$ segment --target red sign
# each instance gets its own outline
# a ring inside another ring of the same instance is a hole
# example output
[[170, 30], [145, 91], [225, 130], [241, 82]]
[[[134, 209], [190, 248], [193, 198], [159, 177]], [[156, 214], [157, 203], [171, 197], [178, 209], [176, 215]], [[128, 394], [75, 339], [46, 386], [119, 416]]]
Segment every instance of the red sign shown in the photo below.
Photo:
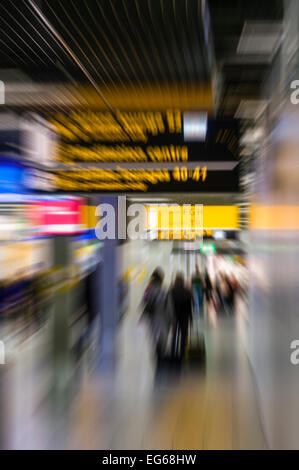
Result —
[[38, 231], [39, 235], [70, 234], [78, 233], [84, 230], [83, 219], [82, 215], [83, 199], [55, 199], [51, 200], [40, 200], [32, 205], [36, 206], [35, 219], [39, 227]]

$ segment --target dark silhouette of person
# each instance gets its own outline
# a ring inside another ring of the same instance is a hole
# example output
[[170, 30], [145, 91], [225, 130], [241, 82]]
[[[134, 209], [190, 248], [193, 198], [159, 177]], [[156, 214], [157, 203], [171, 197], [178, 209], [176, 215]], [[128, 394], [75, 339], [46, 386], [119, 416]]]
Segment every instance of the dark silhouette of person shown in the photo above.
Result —
[[170, 294], [172, 299], [174, 318], [174, 332], [172, 344], [172, 354], [182, 359], [184, 357], [187, 343], [189, 325], [192, 323], [192, 319], [193, 297], [191, 292], [185, 285], [183, 273], [178, 272], [175, 279], [173, 286], [170, 291]]

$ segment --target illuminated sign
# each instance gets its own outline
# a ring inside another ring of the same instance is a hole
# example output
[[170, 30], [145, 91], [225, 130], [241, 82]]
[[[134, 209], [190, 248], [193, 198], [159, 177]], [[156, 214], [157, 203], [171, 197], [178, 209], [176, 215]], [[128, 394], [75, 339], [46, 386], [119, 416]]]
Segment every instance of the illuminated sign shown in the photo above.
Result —
[[151, 238], [178, 240], [192, 240], [203, 237], [203, 206], [199, 204], [197, 205], [175, 205], [146, 206], [147, 212], [146, 230], [156, 233], [156, 236]]
[[[157, 231], [158, 233], [164, 231], [169, 231], [169, 236], [175, 238], [175, 231], [187, 231], [199, 237], [213, 235], [213, 230], [229, 231], [238, 230], [240, 226], [239, 215], [240, 211], [238, 205], [226, 206], [220, 206], [199, 205], [155, 205], [147, 206], [147, 230]], [[166, 237], [161, 234], [161, 238]], [[174, 235], [170, 232], [173, 231]], [[178, 237], [178, 239], [183, 239]]]
[[184, 166], [180, 167], [174, 167], [173, 171], [166, 168], [158, 169], [151, 169], [146, 167], [138, 169], [129, 170], [119, 164], [115, 170], [108, 169], [108, 170], [92, 167], [82, 170], [57, 170], [55, 173], [54, 181], [58, 189], [69, 191], [140, 191], [145, 192], [149, 190], [164, 191], [171, 191], [176, 183], [189, 183], [190, 187], [197, 187], [200, 191], [200, 185], [206, 181], [207, 177], [207, 168], [198, 166], [193, 169], [188, 169]]
[[224, 206], [217, 205], [217, 206], [204, 205], [203, 208], [203, 223], [204, 229], [209, 230], [223, 230], [230, 231], [239, 230], [240, 226], [240, 211], [239, 206], [236, 205]]
[[[61, 163], [90, 162], [178, 162], [210, 160], [236, 160], [239, 156], [238, 133], [236, 120], [207, 120], [207, 116], [202, 113], [182, 113], [178, 110], [168, 110], [164, 112], [159, 111], [137, 112], [122, 112], [118, 111], [115, 115], [110, 112], [80, 111], [72, 111], [68, 115], [58, 114], [49, 117], [49, 121], [60, 137], [56, 157]], [[207, 136], [203, 143], [203, 135]], [[190, 138], [186, 139], [186, 133]], [[187, 139], [193, 141], [187, 143]]]
[[20, 193], [25, 191], [24, 179], [26, 174], [25, 169], [18, 160], [0, 156], [0, 193]]
[[212, 255], [217, 253], [216, 245], [212, 243], [203, 243], [201, 247], [200, 248], [201, 253], [205, 255]]
[[184, 113], [183, 118], [183, 123], [184, 141], [204, 141], [206, 137], [207, 129], [207, 113], [197, 113], [193, 112], [191, 113], [187, 112], [189, 113]]
[[65, 234], [72, 234], [80, 232], [86, 227], [83, 224], [83, 200], [79, 199], [64, 199], [55, 198], [51, 199], [48, 199], [32, 202], [32, 206], [37, 224], [39, 225], [38, 231], [40, 235]]
[[118, 111], [114, 114], [108, 111], [71, 111], [69, 115], [57, 114], [50, 117], [50, 121], [60, 136], [55, 155], [56, 165], [54, 173], [57, 189], [61, 191], [135, 192], [174, 192], [178, 191], [203, 192], [238, 192], [238, 142], [236, 122], [232, 120], [224, 121], [207, 120], [207, 115], [203, 113], [183, 113], [177, 109], [162, 111], [135, 111], [130, 112]]

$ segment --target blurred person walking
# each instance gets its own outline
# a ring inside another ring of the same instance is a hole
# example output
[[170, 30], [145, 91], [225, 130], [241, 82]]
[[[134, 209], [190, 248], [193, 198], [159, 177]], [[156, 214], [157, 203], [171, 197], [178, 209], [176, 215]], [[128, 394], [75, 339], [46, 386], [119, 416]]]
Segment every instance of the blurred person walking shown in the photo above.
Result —
[[202, 316], [203, 314], [203, 307], [204, 287], [204, 283], [200, 272], [198, 266], [196, 266], [196, 270], [192, 277], [192, 290], [194, 301], [194, 310], [197, 315]]
[[227, 313], [227, 303], [226, 301], [228, 293], [227, 285], [224, 274], [222, 273], [218, 273], [215, 283], [215, 309], [218, 315], [223, 315]]
[[216, 290], [218, 299], [217, 312], [223, 315], [229, 315], [234, 313], [235, 293], [233, 286], [229, 278], [226, 274], [222, 273], [218, 276], [216, 283]]
[[163, 288], [164, 272], [159, 266], [153, 272], [151, 276], [147, 287], [145, 290], [142, 301], [142, 308], [143, 310], [141, 320], [145, 319], [148, 323], [156, 355], [158, 359], [162, 356], [166, 348], [169, 332], [171, 328], [172, 318], [171, 319], [172, 314], [168, 299], [167, 291]]
[[228, 308], [228, 313], [230, 314], [234, 314], [235, 312], [235, 299], [236, 293], [238, 289], [238, 284], [234, 276], [228, 277], [230, 276], [226, 276], [227, 290], [227, 296], [226, 300]]
[[172, 301], [174, 316], [174, 331], [172, 343], [172, 356], [178, 356], [181, 360], [185, 355], [186, 347], [187, 343], [189, 326], [192, 324], [193, 297], [190, 289], [186, 288], [183, 273], [178, 271], [173, 286], [170, 291], [170, 296]]
[[214, 304], [213, 295], [213, 286], [209, 275], [207, 270], [205, 271], [204, 280], [204, 298], [205, 296], [206, 307], [207, 311], [208, 311], [211, 300]]

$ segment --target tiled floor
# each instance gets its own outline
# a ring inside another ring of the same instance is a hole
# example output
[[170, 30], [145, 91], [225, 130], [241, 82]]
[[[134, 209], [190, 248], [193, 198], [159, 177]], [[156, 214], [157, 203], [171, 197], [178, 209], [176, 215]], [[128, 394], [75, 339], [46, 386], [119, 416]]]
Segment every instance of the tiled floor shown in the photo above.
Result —
[[[130, 310], [118, 332], [116, 368], [113, 373], [103, 375], [96, 370], [91, 373], [86, 366], [82, 367], [83, 373], [75, 375], [66, 395], [65, 389], [56, 401], [52, 398], [50, 385], [51, 377], [40, 353], [46, 345], [47, 331], [35, 335], [17, 356], [9, 372], [9, 382], [6, 381], [7, 425], [7, 448], [66, 448], [99, 449], [263, 449], [267, 447], [263, 433], [251, 370], [246, 351], [246, 319], [243, 314], [244, 308], [243, 302], [238, 298], [237, 315], [229, 317], [218, 317], [211, 310], [200, 326], [205, 335], [207, 356], [206, 367], [198, 367], [192, 371], [184, 370], [176, 374], [172, 373], [156, 374], [149, 335], [144, 324], [139, 322], [137, 312], [145, 281], [137, 278], [132, 279], [131, 292], [135, 292], [131, 303]], [[173, 258], [173, 264], [180, 265], [179, 259]], [[147, 268], [149, 273], [156, 260], [152, 259], [152, 265]], [[165, 255], [165, 263], [169, 256], [168, 251]], [[166, 276], [170, 277], [170, 269]]]

